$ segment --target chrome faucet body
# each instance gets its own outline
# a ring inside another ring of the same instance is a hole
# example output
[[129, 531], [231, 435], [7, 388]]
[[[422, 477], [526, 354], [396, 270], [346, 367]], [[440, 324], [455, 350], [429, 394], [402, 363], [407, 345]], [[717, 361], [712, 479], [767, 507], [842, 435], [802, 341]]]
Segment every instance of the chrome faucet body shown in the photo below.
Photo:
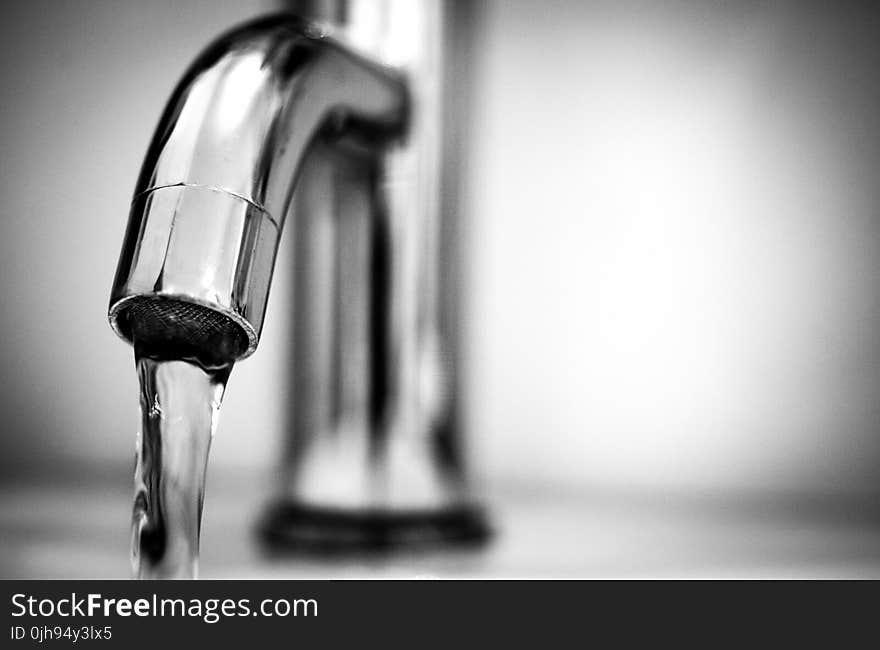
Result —
[[265, 537], [277, 548], [382, 547], [429, 542], [482, 540], [486, 532], [481, 510], [473, 505], [465, 475], [458, 427], [456, 338], [454, 227], [444, 226], [441, 45], [442, 6], [439, 2], [407, 3], [417, 31], [402, 40], [419, 53], [400, 66], [342, 29], [288, 15], [265, 18], [228, 33], [200, 55], [177, 87], [161, 119], [138, 181], [110, 303], [110, 324], [124, 340], [168, 349], [206, 365], [227, 364], [252, 354], [258, 346], [282, 227], [290, 220], [295, 257], [291, 375], [294, 387], [278, 497], [264, 520]]
[[[286, 15], [254, 22], [223, 37], [198, 58], [174, 92], [157, 129], [138, 180], [124, 244], [112, 292], [109, 317], [112, 327], [122, 338], [132, 339], [132, 311], [150, 301], [165, 306], [164, 299], [188, 303], [226, 318], [240, 328], [226, 352], [233, 360], [249, 356], [256, 349], [263, 322], [277, 247], [303, 161], [316, 141], [345, 136], [369, 142], [387, 140], [405, 133], [407, 95], [403, 77], [353, 54], [326, 36], [315, 25]], [[173, 321], [157, 334], [173, 339], [176, 333]]]

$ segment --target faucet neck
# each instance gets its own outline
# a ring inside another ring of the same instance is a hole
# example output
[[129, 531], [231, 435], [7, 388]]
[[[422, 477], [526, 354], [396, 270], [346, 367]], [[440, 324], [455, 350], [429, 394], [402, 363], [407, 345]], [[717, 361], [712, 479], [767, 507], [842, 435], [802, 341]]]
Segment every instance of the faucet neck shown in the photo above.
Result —
[[308, 22], [286, 15], [267, 18], [237, 29], [214, 43], [197, 59], [175, 91], [158, 126], [139, 179], [111, 300], [110, 317], [114, 329], [125, 338], [130, 338], [127, 314], [132, 299], [154, 297], [194, 304], [218, 312], [243, 330], [248, 344], [241, 357], [254, 352], [261, 331], [278, 243], [303, 161], [317, 139], [352, 137], [368, 149], [384, 147], [405, 133], [409, 98], [403, 78], [392, 70], [357, 56]]

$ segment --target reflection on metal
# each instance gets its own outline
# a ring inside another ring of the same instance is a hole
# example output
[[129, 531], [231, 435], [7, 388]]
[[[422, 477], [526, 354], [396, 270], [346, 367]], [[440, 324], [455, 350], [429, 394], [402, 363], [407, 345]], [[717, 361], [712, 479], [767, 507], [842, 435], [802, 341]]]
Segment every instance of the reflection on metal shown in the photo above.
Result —
[[459, 424], [457, 331], [458, 265], [453, 142], [462, 102], [448, 86], [453, 76], [445, 42], [456, 35], [445, 28], [454, 17], [440, 2], [316, 2], [296, 3], [299, 13], [264, 19], [231, 32], [201, 54], [172, 96], [148, 153], [137, 188], [110, 304], [110, 322], [119, 335], [131, 339], [131, 318], [146, 301], [157, 301], [165, 318], [154, 336], [192, 347], [212, 343], [212, 355], [217, 356], [216, 332], [204, 332], [180, 321], [185, 311], [173, 305], [197, 305], [223, 317], [234, 334], [220, 347], [228, 357], [245, 358], [256, 349], [262, 327], [279, 238], [289, 214], [294, 250], [294, 273], [292, 368], [293, 397], [285, 446], [279, 496], [263, 523], [267, 538], [277, 548], [359, 548], [484, 540], [486, 529], [481, 510], [473, 505], [465, 470]]
[[198, 58], [175, 91], [160, 122], [141, 172], [111, 299], [110, 320], [117, 333], [127, 336], [126, 303], [134, 297], [163, 296], [196, 303], [221, 312], [241, 327], [248, 341], [243, 357], [255, 350], [262, 326], [280, 230], [288, 213], [301, 164], [316, 138], [350, 138], [354, 146], [386, 142], [404, 132], [407, 98], [402, 77], [354, 55], [324, 35], [314, 25], [291, 17], [274, 17], [240, 28], [218, 41]]

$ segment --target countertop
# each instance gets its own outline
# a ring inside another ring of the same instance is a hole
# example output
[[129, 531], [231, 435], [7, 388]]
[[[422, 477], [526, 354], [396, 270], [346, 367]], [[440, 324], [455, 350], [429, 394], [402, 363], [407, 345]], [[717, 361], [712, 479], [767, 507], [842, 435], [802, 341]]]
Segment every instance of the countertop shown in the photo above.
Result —
[[[440, 551], [353, 558], [267, 557], [256, 542], [254, 527], [268, 494], [252, 476], [209, 482], [202, 534], [201, 577], [209, 579], [498, 578], [880, 578], [880, 517], [872, 499], [762, 495], [724, 495], [551, 488], [547, 486], [496, 486], [487, 496], [496, 536], [482, 550]], [[8, 482], [0, 488], [0, 578], [72, 579], [128, 578], [129, 483], [112, 478], [83, 476], [45, 483], [34, 479]]]

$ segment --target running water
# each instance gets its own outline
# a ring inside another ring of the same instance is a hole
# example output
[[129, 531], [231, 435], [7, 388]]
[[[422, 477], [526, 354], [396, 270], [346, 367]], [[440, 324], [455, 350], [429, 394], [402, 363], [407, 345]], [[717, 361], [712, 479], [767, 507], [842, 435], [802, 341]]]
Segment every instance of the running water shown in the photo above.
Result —
[[131, 557], [134, 577], [143, 579], [197, 578], [199, 539], [206, 470], [211, 440], [217, 424], [218, 413], [232, 364], [208, 369], [188, 360], [167, 359], [135, 345], [136, 361], [140, 387], [141, 429], [137, 439]]

